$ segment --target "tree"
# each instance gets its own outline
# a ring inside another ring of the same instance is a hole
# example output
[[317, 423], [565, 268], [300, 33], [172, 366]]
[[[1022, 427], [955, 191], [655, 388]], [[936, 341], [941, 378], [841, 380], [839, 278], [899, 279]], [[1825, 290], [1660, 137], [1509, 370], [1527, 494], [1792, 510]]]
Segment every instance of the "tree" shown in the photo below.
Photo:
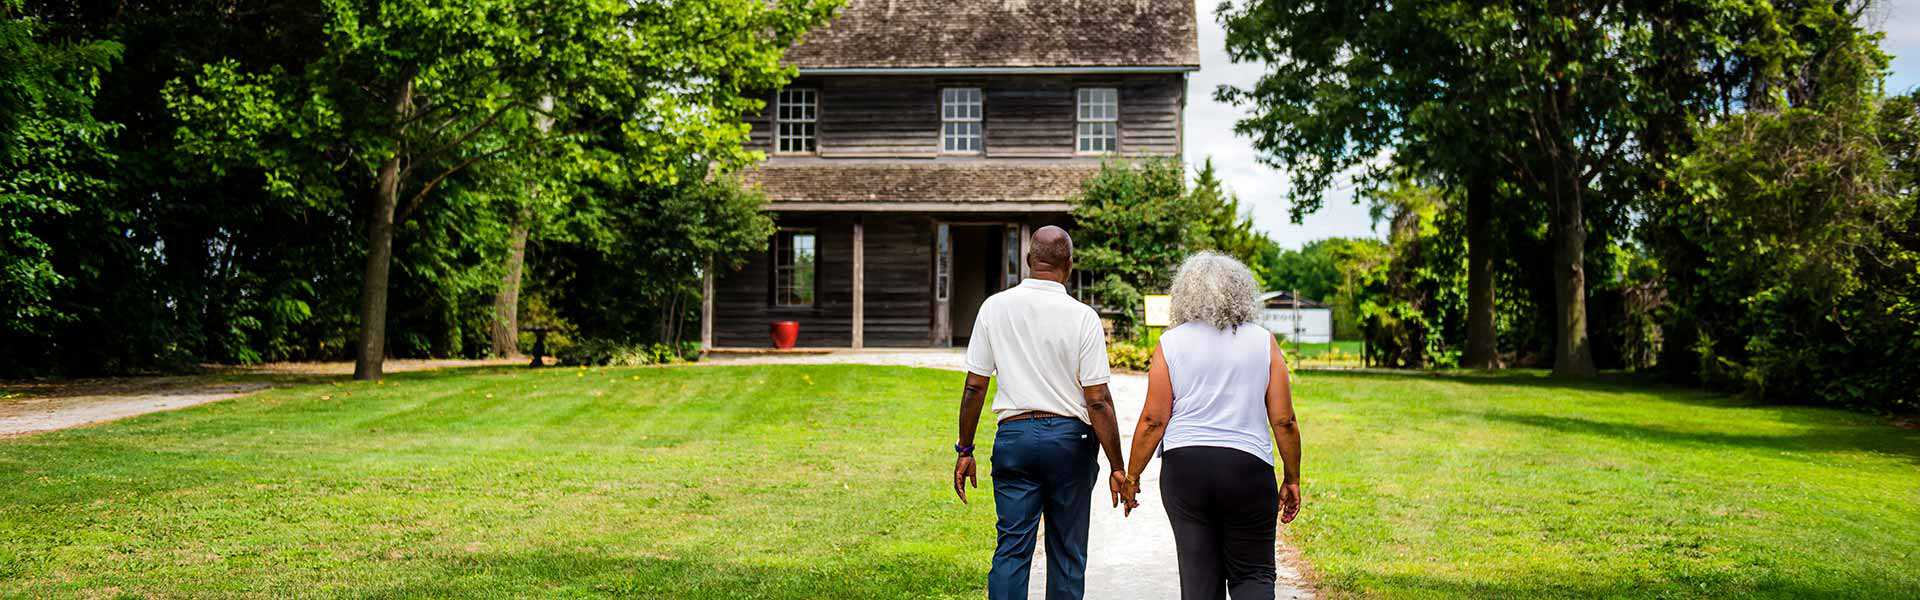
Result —
[[1699, 142], [1670, 173], [1679, 190], [1668, 202], [1654, 204], [1645, 235], [1667, 273], [1666, 284], [1673, 310], [1664, 328], [1684, 336], [1691, 361], [1675, 366], [1704, 382], [1768, 400], [1824, 403], [1877, 410], [1908, 411], [1920, 404], [1920, 374], [1910, 367], [1920, 337], [1920, 202], [1916, 202], [1915, 156], [1920, 156], [1920, 114], [1914, 97], [1879, 98], [1886, 58], [1860, 17], [1866, 3], [1811, 3], [1785, 6], [1752, 24], [1755, 29], [1777, 35], [1743, 49], [1744, 108], [1696, 131]]
[[1237, 199], [1225, 189], [1208, 161], [1197, 171], [1193, 187], [1187, 188], [1182, 165], [1169, 159], [1151, 159], [1140, 161], [1109, 161], [1083, 187], [1073, 199], [1073, 212], [1080, 233], [1076, 237], [1076, 267], [1097, 277], [1091, 289], [1098, 304], [1121, 311], [1115, 330], [1131, 334], [1144, 294], [1166, 289], [1179, 262], [1195, 251], [1212, 250], [1228, 254], [1251, 264], [1272, 242], [1254, 229], [1250, 217], [1242, 213]]
[[19, 0], [0, 0], [0, 322], [0, 346], [23, 349], [0, 359], [0, 372], [26, 370], [27, 355], [46, 352], [56, 323], [76, 318], [70, 310], [55, 303], [56, 292], [69, 282], [55, 264], [55, 249], [45, 231], [53, 222], [79, 210], [89, 196], [111, 185], [94, 174], [113, 159], [102, 147], [117, 128], [94, 119], [93, 106], [98, 79], [120, 55], [120, 45], [102, 40], [62, 41], [49, 38], [44, 22], [25, 13]]
[[[261, 170], [265, 188], [282, 198], [320, 204], [365, 197], [366, 256], [361, 288], [355, 378], [380, 378], [387, 348], [388, 294], [395, 225], [452, 198], [436, 191], [477, 164], [553, 161], [562, 174], [616, 171], [623, 177], [650, 184], [673, 185], [687, 156], [728, 165], [750, 160], [740, 115], [764, 103], [748, 94], [777, 87], [790, 73], [777, 60], [802, 31], [827, 19], [834, 3], [810, 1], [771, 3], [749, 0], [641, 4], [615, 0], [560, 0], [532, 5], [510, 0], [324, 0], [311, 8], [326, 33], [318, 52], [291, 68], [253, 70], [233, 58], [207, 65], [199, 75], [169, 88], [170, 104], [182, 122], [182, 146], [216, 165], [241, 165]], [[616, 140], [619, 152], [591, 152], [586, 144], [599, 139]], [[557, 128], [550, 134], [533, 125], [538, 118], [552, 119]]]
[[[1647, 112], [1692, 98], [1650, 81], [1657, 69], [1707, 57], [1711, 44], [1687, 46], [1655, 44], [1681, 34], [1655, 28], [1683, 21], [1695, 40], [1741, 12], [1714, 0], [1667, 3], [1551, 0], [1306, 3], [1293, 0], [1249, 0], [1223, 5], [1231, 57], [1267, 63], [1268, 71], [1252, 88], [1225, 88], [1217, 95], [1255, 108], [1235, 129], [1253, 138], [1270, 163], [1293, 170], [1295, 217], [1319, 207], [1319, 194], [1352, 168], [1362, 188], [1388, 183], [1400, 169], [1412, 168], [1468, 192], [1469, 238], [1487, 247], [1486, 216], [1501, 187], [1486, 180], [1504, 181], [1547, 204], [1555, 295], [1554, 370], [1562, 376], [1588, 376], [1595, 371], [1587, 333], [1586, 272], [1589, 216], [1599, 212], [1608, 222], [1621, 220], [1635, 183], [1622, 166], [1648, 157], [1633, 154]], [[1469, 248], [1475, 359], [1485, 358], [1491, 332], [1491, 255]]]
[[1349, 286], [1358, 306], [1358, 319], [1375, 364], [1401, 368], [1421, 368], [1456, 365], [1464, 307], [1462, 241], [1458, 234], [1460, 212], [1447, 209], [1450, 202], [1458, 202], [1439, 189], [1404, 180], [1368, 193], [1376, 217], [1387, 217], [1391, 227], [1386, 246], [1358, 244], [1351, 245], [1343, 265], [1354, 272], [1357, 280]]
[[[536, 178], [526, 184], [527, 195], [510, 215], [508, 246], [504, 259], [502, 280], [492, 303], [493, 315], [490, 331], [490, 351], [493, 356], [519, 356], [518, 342], [519, 332], [519, 300], [521, 292], [527, 244], [536, 218], [536, 208], [557, 209], [552, 190], [542, 194], [542, 182]], [[552, 119], [539, 114], [535, 119], [535, 126], [542, 135], [551, 133]], [[545, 112], [550, 112], [553, 105], [552, 98], [542, 98], [540, 108]]]
[[[710, 177], [688, 177], [688, 184], [669, 188], [650, 187], [624, 188], [613, 182], [595, 182], [584, 210], [573, 211], [562, 221], [553, 223], [554, 232], [534, 241], [531, 251], [541, 257], [532, 271], [542, 290], [536, 292], [553, 313], [543, 325], [563, 327], [583, 339], [607, 340], [619, 343], [681, 343], [688, 337], [682, 325], [697, 320], [705, 271], [740, 269], [752, 255], [763, 252], [775, 229], [765, 209], [766, 197], [754, 190], [742, 188], [733, 177], [719, 173]], [[688, 165], [688, 169], [704, 169], [707, 165]]]
[[1225, 187], [1209, 157], [1196, 172], [1188, 201], [1202, 212], [1190, 235], [1195, 238], [1189, 243], [1196, 250], [1212, 250], [1234, 257], [1252, 266], [1265, 245], [1271, 245], [1271, 241], [1254, 228], [1250, 214], [1242, 210], [1240, 200]]

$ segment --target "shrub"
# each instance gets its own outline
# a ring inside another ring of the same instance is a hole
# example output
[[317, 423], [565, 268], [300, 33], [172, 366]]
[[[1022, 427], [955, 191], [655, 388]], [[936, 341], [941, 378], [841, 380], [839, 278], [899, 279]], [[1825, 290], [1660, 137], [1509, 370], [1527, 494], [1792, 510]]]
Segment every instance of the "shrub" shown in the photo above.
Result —
[[649, 347], [645, 345], [602, 339], [589, 339], [578, 341], [555, 354], [561, 365], [570, 366], [636, 366], [654, 363]]
[[1152, 353], [1152, 348], [1133, 342], [1115, 342], [1108, 345], [1108, 356], [1110, 368], [1117, 370], [1130, 371], [1145, 371], [1149, 369]]
[[554, 353], [562, 366], [633, 366], [658, 365], [697, 361], [700, 357], [700, 346], [698, 342], [684, 342], [678, 345], [658, 342], [649, 344], [602, 339], [587, 339], [574, 342]]

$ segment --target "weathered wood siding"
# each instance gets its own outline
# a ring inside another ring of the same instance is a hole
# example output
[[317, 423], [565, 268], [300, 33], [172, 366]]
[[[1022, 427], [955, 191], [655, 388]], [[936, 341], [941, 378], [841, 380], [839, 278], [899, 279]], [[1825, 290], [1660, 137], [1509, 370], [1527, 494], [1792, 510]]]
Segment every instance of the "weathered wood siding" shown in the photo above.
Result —
[[[852, 294], [852, 228], [855, 217], [844, 215], [778, 215], [779, 226], [814, 230], [817, 242], [816, 301], [812, 307], [776, 307], [772, 305], [772, 250], [758, 254], [741, 270], [719, 273], [715, 283], [714, 342], [721, 347], [768, 347], [770, 323], [787, 319], [800, 323], [799, 347], [843, 347], [851, 345]], [[932, 313], [932, 217], [875, 215], [864, 217], [866, 254], [865, 344], [871, 347], [927, 347]]]
[[[1113, 87], [1119, 89], [1120, 153], [1127, 155], [1174, 155], [1180, 152], [1180, 128], [1186, 90], [1186, 78], [1176, 73], [1094, 77], [1052, 76], [947, 77], [891, 76], [805, 77], [791, 85], [820, 90], [817, 136], [820, 157], [874, 157], [933, 158], [940, 155], [940, 89], [956, 87], [979, 87], [984, 92], [985, 157], [1070, 157], [1075, 155], [1075, 89], [1085, 87]], [[749, 146], [772, 153], [772, 94], [766, 111], [747, 119], [752, 126]]]
[[770, 347], [769, 327], [772, 322], [790, 320], [800, 323], [798, 345], [809, 347], [842, 347], [851, 345], [851, 221], [833, 218], [806, 217], [779, 220], [780, 227], [812, 228], [816, 236], [816, 280], [815, 303], [809, 307], [777, 307], [772, 305], [772, 245], [738, 271], [720, 272], [715, 285], [715, 342], [721, 346], [750, 347]]

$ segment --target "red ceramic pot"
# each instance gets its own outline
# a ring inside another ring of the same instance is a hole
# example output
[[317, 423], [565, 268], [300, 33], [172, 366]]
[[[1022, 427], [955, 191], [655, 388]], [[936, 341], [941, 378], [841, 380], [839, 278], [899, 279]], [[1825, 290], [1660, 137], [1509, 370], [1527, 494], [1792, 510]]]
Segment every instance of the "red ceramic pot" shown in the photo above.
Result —
[[783, 350], [793, 348], [796, 343], [800, 325], [794, 321], [781, 321], [772, 323], [771, 330], [771, 336], [774, 347]]

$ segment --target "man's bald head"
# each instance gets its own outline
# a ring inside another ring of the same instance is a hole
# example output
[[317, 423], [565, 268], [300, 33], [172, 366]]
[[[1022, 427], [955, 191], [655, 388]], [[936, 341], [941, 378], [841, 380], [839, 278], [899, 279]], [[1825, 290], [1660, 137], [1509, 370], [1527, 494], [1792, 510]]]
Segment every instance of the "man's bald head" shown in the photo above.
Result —
[[1031, 270], [1038, 274], [1044, 272], [1064, 281], [1072, 263], [1073, 246], [1071, 236], [1063, 229], [1056, 226], [1046, 226], [1037, 230], [1033, 235], [1027, 259]]

